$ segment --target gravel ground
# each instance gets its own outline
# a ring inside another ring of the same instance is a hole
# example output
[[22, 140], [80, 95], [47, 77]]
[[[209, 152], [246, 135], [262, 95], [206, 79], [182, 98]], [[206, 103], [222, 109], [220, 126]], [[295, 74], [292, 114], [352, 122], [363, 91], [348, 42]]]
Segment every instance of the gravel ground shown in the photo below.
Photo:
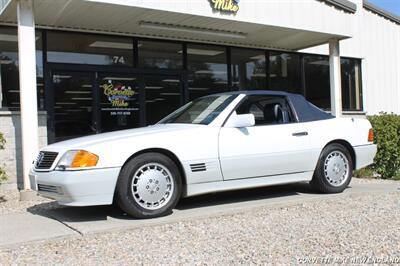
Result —
[[359, 260], [353, 261], [360, 265], [361, 259], [372, 259], [368, 262], [384, 262], [388, 259], [400, 264], [400, 191], [386, 194], [349, 195], [349, 197], [310, 202], [286, 207], [267, 207], [241, 213], [188, 221], [117, 232], [109, 232], [64, 239], [33, 243], [7, 249], [0, 249], [0, 264], [29, 264], [52, 265], [57, 264], [80, 265], [116, 265], [136, 264], [147, 265], [192, 265], [283, 264], [340, 263], [349, 264], [351, 258]]
[[[5, 187], [7, 188], [2, 188], [0, 184], [0, 215], [25, 212], [29, 207], [32, 211], [35, 210], [39, 211], [47, 209], [63, 208], [63, 206], [58, 205], [55, 201], [41, 197], [37, 197], [37, 200], [33, 201], [19, 201], [19, 191], [15, 188]], [[367, 179], [353, 178], [351, 182], [354, 183], [389, 183], [398, 184], [397, 181], [378, 179]], [[41, 204], [43, 203], [51, 203], [49, 204]]]
[[[44, 209], [60, 208], [61, 206], [56, 203], [55, 201], [41, 197], [37, 197], [37, 200], [33, 201], [19, 201], [19, 191], [15, 188], [0, 188], [0, 215], [10, 214], [15, 213], [26, 212], [28, 208], [31, 208], [39, 210]], [[51, 203], [49, 204], [41, 204], [43, 203]]]

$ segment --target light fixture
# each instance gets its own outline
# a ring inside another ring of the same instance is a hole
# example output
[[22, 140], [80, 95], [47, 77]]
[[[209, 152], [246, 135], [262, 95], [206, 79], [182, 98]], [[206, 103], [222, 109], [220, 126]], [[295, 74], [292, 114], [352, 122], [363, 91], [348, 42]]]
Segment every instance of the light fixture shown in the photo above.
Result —
[[61, 105], [74, 105], [77, 103], [69, 102], [56, 102], [56, 104]]
[[212, 36], [231, 38], [238, 38], [243, 39], [247, 37], [247, 34], [240, 32], [224, 30], [197, 27], [182, 25], [177, 25], [173, 24], [163, 23], [144, 21], [140, 21], [139, 26], [143, 28], [158, 30], [167, 30], [171, 31], [191, 33], [196, 34], [200, 34]]
[[119, 77], [118, 77], [106, 77], [102, 79], [105, 80], [122, 80], [129, 81], [136, 80], [136, 78]]
[[176, 83], [180, 82], [180, 80], [174, 79], [165, 79], [161, 81], [164, 82]]
[[90, 94], [93, 92], [89, 91], [65, 91], [66, 94]]
[[159, 90], [163, 88], [164, 87], [154, 86], [146, 86], [145, 89], [152, 90]]
[[1, 61], [0, 59], [0, 64], [6, 64], [4, 65], [9, 64], [13, 63], [13, 61], [11, 60], [6, 59], [2, 59]]
[[222, 74], [226, 74], [226, 71], [222, 71], [206, 70], [199, 70], [194, 72], [196, 73], [194, 74], [212, 74], [217, 75]]
[[[17, 35], [9, 34], [0, 34], [0, 41], [13, 42], [18, 42], [18, 39]], [[40, 38], [39, 36], [35, 36], [35, 41], [36, 41]]]
[[210, 89], [208, 88], [189, 88], [189, 90], [194, 91], [206, 91]]
[[133, 44], [131, 43], [110, 42], [106, 41], [95, 41], [89, 45], [89, 47], [104, 48], [121, 49], [133, 50]]
[[319, 60], [311, 62], [308, 64], [313, 65], [318, 65], [329, 66], [329, 61], [322, 60]]
[[[215, 56], [224, 53], [224, 51], [218, 50], [212, 50], [200, 49], [188, 48], [187, 50], [187, 54], [194, 55], [200, 55], [211, 56]], [[182, 52], [183, 51], [178, 51], [178, 54], [181, 54]]]
[[179, 93], [173, 93], [168, 92], [164, 93], [160, 93], [160, 95], [165, 96], [178, 96], [181, 94]]
[[266, 77], [266, 74], [264, 73], [255, 73], [257, 74], [252, 74], [251, 77]]
[[77, 97], [75, 98], [71, 98], [71, 100], [82, 100], [87, 101], [88, 100], [92, 100], [92, 98], [85, 98]]
[[261, 54], [262, 55], [258, 55], [251, 57], [250, 58], [250, 59], [257, 60], [261, 60], [265, 59], [265, 55]]
[[56, 79], [68, 79], [72, 77], [73, 76], [67, 75], [54, 75], [53, 78]]

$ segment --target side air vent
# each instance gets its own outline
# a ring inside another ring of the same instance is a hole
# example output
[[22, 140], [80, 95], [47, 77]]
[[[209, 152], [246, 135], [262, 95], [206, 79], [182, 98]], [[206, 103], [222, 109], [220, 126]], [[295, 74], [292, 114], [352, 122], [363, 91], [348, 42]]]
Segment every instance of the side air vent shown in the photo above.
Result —
[[206, 168], [206, 167], [205, 163], [199, 163], [197, 164], [190, 164], [190, 165], [192, 172], [199, 172], [208, 170]]
[[38, 191], [40, 192], [44, 192], [58, 194], [62, 195], [61, 188], [56, 186], [46, 185], [42, 184], [38, 184]]

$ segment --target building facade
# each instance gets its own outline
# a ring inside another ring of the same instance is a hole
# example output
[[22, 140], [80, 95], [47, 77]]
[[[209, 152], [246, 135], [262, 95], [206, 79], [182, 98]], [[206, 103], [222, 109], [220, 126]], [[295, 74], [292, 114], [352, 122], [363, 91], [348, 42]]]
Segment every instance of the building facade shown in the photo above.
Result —
[[400, 19], [363, 0], [298, 0], [294, 1], [244, 0], [176, 0], [172, 1], [152, 0], [58, 0], [0, 0], [0, 128], [7, 140], [6, 150], [0, 152], [0, 159], [10, 176], [10, 182], [26, 186], [27, 172], [38, 148], [46, 144], [81, 136], [149, 125], [154, 123], [188, 101], [208, 94], [233, 90], [258, 89], [280, 90], [303, 94], [306, 98], [317, 106], [336, 115], [355, 115], [376, 114], [382, 111], [400, 113]]

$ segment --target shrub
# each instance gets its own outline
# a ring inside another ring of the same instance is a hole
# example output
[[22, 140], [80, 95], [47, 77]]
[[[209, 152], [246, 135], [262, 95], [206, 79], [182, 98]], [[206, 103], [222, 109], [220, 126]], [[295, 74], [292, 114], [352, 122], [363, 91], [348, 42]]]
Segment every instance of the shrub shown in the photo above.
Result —
[[[4, 169], [0, 167], [0, 184], [3, 180], [4, 182], [7, 178], [7, 177], [6, 173]], [[0, 150], [4, 149], [6, 141], [5, 140], [2, 133], [0, 133]]]
[[390, 114], [381, 112], [379, 115], [369, 116], [367, 118], [371, 123], [373, 127], [374, 131], [375, 141], [378, 147], [378, 151], [371, 169], [378, 174], [384, 179], [397, 177], [400, 173], [400, 115]]

